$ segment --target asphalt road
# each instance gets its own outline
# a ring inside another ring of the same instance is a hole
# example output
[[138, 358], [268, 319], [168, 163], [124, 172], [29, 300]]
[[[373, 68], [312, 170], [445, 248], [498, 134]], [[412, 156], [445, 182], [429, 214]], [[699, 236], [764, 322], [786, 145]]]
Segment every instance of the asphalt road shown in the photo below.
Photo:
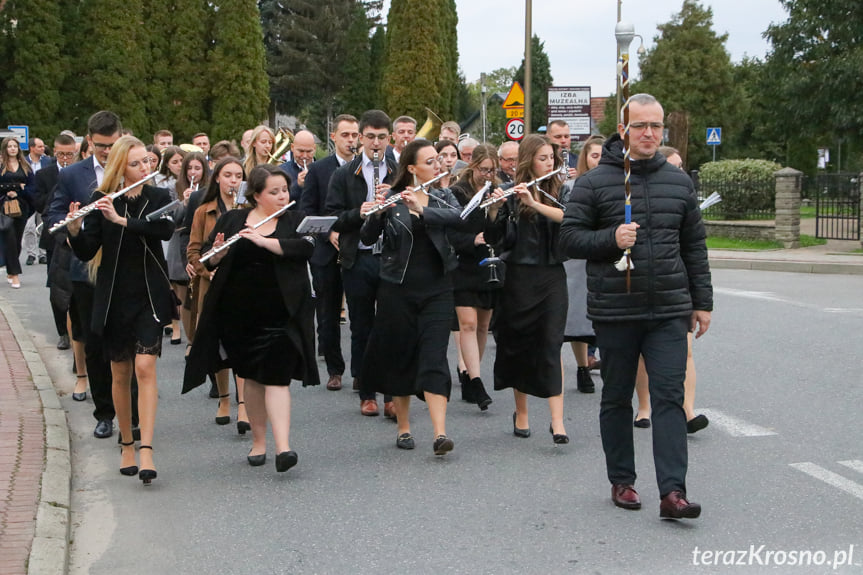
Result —
[[[99, 574], [236, 573], [681, 573], [702, 572], [863, 573], [863, 428], [860, 424], [863, 311], [863, 277], [715, 270], [716, 307], [710, 332], [694, 345], [699, 384], [695, 409], [709, 414], [711, 426], [689, 438], [689, 496], [704, 505], [701, 519], [686, 522], [660, 521], [649, 430], [635, 430], [642, 511], [615, 509], [610, 500], [598, 430], [599, 393], [586, 396], [575, 391], [573, 355], [565, 349], [567, 446], [555, 447], [546, 429], [549, 419], [545, 401], [530, 400], [532, 437], [520, 440], [511, 434], [512, 394], [494, 391], [494, 402], [486, 414], [459, 400], [457, 387], [448, 412], [448, 432], [457, 446], [445, 459], [432, 456], [432, 429], [424, 405], [413, 402], [414, 452], [395, 448], [396, 425], [381, 417], [361, 417], [358, 396], [348, 388], [333, 393], [322, 387], [293, 389], [291, 445], [299, 454], [299, 465], [283, 475], [274, 472], [272, 441], [267, 466], [251, 469], [244, 460], [252, 440], [236, 433], [234, 409], [231, 427], [215, 426], [216, 401], [206, 398], [207, 386], [180, 396], [183, 347], [166, 345], [159, 365], [160, 402], [154, 447], [159, 476], [149, 489], [117, 472], [120, 459], [116, 441], [93, 438], [92, 402], [72, 403], [71, 353], [57, 351], [44, 282], [44, 266], [25, 267], [22, 289], [5, 293], [36, 341], [68, 412], [73, 448], [73, 537], [70, 572]], [[494, 351], [493, 342], [482, 369], [490, 375]]]

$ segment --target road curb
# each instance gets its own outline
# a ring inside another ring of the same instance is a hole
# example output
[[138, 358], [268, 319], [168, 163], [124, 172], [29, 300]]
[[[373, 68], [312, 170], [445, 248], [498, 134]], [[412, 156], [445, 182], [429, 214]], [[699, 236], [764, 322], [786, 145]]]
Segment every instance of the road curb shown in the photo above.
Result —
[[779, 260], [720, 258], [709, 257], [711, 269], [736, 269], [800, 273], [851, 275], [863, 275], [863, 264], [834, 262], [789, 261]]
[[28, 331], [23, 325], [8, 300], [0, 296], [0, 307], [23, 355], [42, 403], [45, 439], [45, 463], [41, 478], [41, 486], [37, 509], [35, 532], [28, 561], [28, 575], [56, 575], [66, 573], [68, 568], [70, 524], [71, 468], [70, 439], [66, 414], [61, 405], [52, 381]]

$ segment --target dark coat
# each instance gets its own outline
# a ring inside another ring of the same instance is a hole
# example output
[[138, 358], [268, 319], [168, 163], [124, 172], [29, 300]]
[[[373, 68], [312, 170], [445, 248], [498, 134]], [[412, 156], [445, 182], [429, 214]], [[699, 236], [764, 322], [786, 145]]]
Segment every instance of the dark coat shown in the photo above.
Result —
[[[320, 383], [315, 354], [314, 309], [307, 269], [307, 262], [313, 251], [314, 237], [297, 235], [296, 228], [305, 216], [302, 212], [289, 210], [279, 217], [274, 234], [279, 240], [283, 252], [281, 256], [273, 254], [277, 282], [290, 318], [291, 337], [297, 350], [302, 354], [306, 370], [302, 386], [316, 385]], [[220, 369], [217, 308], [227, 281], [232, 272], [234, 257], [230, 249], [220, 261], [206, 296], [198, 323], [194, 342], [186, 366], [182, 394], [187, 392], [204, 383], [207, 375]], [[202, 247], [203, 252], [209, 250], [218, 233], [223, 233], [226, 239], [244, 229], [249, 210], [244, 209], [230, 210], [219, 218], [208, 239]], [[254, 296], [254, 286], [249, 286], [250, 297]]]
[[[101, 247], [102, 255], [97, 277], [93, 304], [92, 331], [102, 335], [112, 300], [114, 282], [117, 273], [123, 273], [123, 262], [118, 258], [122, 237], [130, 235], [133, 239], [142, 241], [142, 247], [145, 251], [145, 275], [151, 309], [161, 326], [170, 324], [173, 313], [174, 299], [167, 273], [167, 267], [161, 242], [171, 239], [175, 226], [172, 220], [164, 218], [147, 221], [144, 216], [161, 208], [171, 202], [169, 190], [154, 187], [144, 184], [141, 194], [145, 202], [140, 218], [128, 218], [126, 227], [107, 221], [99, 210], [94, 210], [84, 217], [83, 227], [76, 237], [68, 236], [75, 255], [82, 261], [88, 261], [94, 258]], [[113, 200], [115, 208], [121, 214], [126, 199], [122, 196]], [[93, 192], [90, 202], [94, 202], [104, 195], [100, 192]], [[122, 305], [122, 301], [114, 300], [113, 305]]]
[[[336, 155], [331, 155], [323, 159], [312, 163], [306, 177], [300, 205], [300, 209], [310, 216], [322, 216], [326, 214], [325, 209], [329, 185], [333, 174], [340, 167]], [[314, 252], [310, 261], [311, 265], [324, 266], [337, 257], [338, 253], [335, 247], [328, 241], [328, 233], [318, 235]]]
[[[68, 213], [70, 203], [77, 202], [82, 206], [86, 205], [90, 200], [92, 192], [97, 188], [97, 178], [94, 165], [95, 160], [91, 157], [80, 161], [60, 171], [56, 188], [43, 214], [43, 225], [49, 228], [65, 218]], [[70, 280], [74, 282], [88, 282], [87, 267], [80, 259], [73, 255], [69, 259], [68, 272]], [[67, 249], [66, 238], [68, 232], [64, 229], [54, 233], [55, 246], [58, 250]]]
[[[330, 181], [325, 207], [326, 215], [336, 215], [338, 219], [331, 229], [339, 233], [339, 249], [342, 267], [350, 270], [354, 265], [359, 247], [360, 231], [364, 221], [360, 214], [360, 207], [366, 200], [368, 187], [362, 171], [363, 155], [359, 155], [347, 164], [338, 168], [334, 173]], [[395, 163], [387, 159], [386, 163], [387, 173], [381, 183], [389, 183], [394, 179], [397, 168]]]
[[[477, 208], [467, 217], [465, 230], [450, 232], [450, 240], [456, 252], [458, 260], [458, 268], [453, 275], [454, 290], [485, 291], [501, 288], [501, 283], [488, 283], [489, 275], [488, 268], [479, 266], [480, 261], [491, 256], [490, 244], [475, 245], [475, 239], [478, 234], [484, 231], [486, 221], [484, 210]], [[475, 193], [469, 182], [459, 181], [451, 186], [450, 190], [464, 209]]]
[[[32, 194], [31, 201], [36, 211], [41, 214], [44, 214], [53, 197], [59, 176], [59, 169], [56, 162], [52, 162], [47, 166], [41, 168], [35, 175], [34, 193]], [[50, 245], [53, 249], [53, 241], [49, 232], [49, 226], [43, 224], [39, 242], [39, 248], [47, 249]]]
[[690, 315], [693, 310], [713, 311], [711, 276], [705, 239], [705, 231], [692, 181], [683, 171], [671, 166], [660, 153], [648, 160], [632, 160], [631, 167], [632, 221], [640, 225], [632, 251], [631, 290], [627, 294], [625, 274], [613, 266], [624, 254], [616, 245], [615, 231], [625, 220], [624, 162], [620, 137], [615, 135], [605, 143], [599, 166], [579, 177], [575, 182], [561, 227], [560, 248], [568, 257], [587, 260], [588, 284], [588, 317], [597, 321], [657, 320]]
[[[374, 243], [383, 231], [384, 234], [380, 265], [380, 278], [389, 282], [398, 284], [402, 283], [409, 261], [413, 244], [412, 226], [409, 209], [404, 203], [400, 202], [394, 206], [367, 218], [361, 229], [361, 239], [366, 245]], [[458, 206], [458, 202], [448, 189], [429, 190], [429, 203], [423, 210], [423, 218], [428, 236], [434, 245], [441, 258], [445, 272], [452, 272], [458, 264], [454, 249], [447, 236], [447, 226], [464, 226], [457, 210], [446, 205]], [[398, 192], [392, 191], [390, 195]]]

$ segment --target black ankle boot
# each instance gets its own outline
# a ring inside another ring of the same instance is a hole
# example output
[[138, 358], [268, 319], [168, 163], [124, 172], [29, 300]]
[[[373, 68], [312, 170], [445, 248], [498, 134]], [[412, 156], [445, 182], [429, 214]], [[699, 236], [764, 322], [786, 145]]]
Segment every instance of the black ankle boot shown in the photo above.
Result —
[[481, 379], [477, 377], [470, 380], [470, 387], [476, 403], [482, 411], [486, 411], [493, 400], [487, 393]]
[[462, 400], [472, 403], [476, 403], [476, 400], [470, 378], [466, 371], [458, 371], [458, 377], [462, 392]]
[[595, 385], [590, 372], [590, 368], [585, 366], [586, 367], [578, 367], [577, 372], [577, 388], [580, 393], [595, 393]]

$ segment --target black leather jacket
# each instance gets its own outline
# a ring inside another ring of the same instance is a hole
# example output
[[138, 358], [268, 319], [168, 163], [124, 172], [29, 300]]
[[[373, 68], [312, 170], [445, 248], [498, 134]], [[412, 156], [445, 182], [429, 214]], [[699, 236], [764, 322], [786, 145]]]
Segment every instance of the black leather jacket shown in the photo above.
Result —
[[[383, 246], [380, 265], [380, 275], [381, 279], [398, 284], [402, 283], [408, 264], [413, 244], [412, 226], [408, 207], [400, 202], [393, 207], [368, 217], [361, 228], [360, 239], [366, 244], [373, 244], [383, 231]], [[447, 236], [447, 227], [463, 227], [458, 209], [448, 206], [459, 206], [458, 202], [449, 189], [430, 190], [429, 204], [423, 210], [422, 214], [428, 235], [440, 255], [445, 272], [450, 272], [456, 268], [458, 264], [455, 252]], [[391, 190], [391, 194], [398, 193]]]

